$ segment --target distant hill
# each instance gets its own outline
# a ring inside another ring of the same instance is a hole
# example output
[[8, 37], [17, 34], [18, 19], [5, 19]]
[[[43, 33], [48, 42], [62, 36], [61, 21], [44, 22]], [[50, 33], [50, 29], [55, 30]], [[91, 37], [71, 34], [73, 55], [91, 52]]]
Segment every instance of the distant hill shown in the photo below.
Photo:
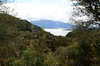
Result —
[[42, 28], [42, 27], [45, 28], [64, 28], [71, 29], [73, 25], [71, 24], [58, 21], [46, 20], [37, 20], [35, 21], [31, 21], [31, 23], [36, 25]]

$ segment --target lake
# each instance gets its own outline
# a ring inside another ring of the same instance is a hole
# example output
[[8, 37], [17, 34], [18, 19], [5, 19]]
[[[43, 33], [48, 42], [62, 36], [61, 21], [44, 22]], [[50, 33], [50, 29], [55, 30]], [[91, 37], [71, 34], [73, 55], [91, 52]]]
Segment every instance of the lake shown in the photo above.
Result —
[[48, 32], [49, 32], [54, 35], [57, 36], [67, 36], [65, 35], [72, 31], [73, 30], [71, 30], [63, 28], [59, 28], [57, 29], [43, 29]]

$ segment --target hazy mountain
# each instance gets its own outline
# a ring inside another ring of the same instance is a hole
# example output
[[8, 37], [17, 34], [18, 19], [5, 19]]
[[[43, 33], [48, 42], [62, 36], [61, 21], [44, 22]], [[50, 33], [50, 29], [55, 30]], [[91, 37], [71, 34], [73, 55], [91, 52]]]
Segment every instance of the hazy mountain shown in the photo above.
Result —
[[73, 25], [71, 24], [58, 21], [46, 20], [38, 20], [34, 21], [31, 21], [31, 23], [36, 25], [42, 28], [68, 28], [68, 29], [72, 28]]

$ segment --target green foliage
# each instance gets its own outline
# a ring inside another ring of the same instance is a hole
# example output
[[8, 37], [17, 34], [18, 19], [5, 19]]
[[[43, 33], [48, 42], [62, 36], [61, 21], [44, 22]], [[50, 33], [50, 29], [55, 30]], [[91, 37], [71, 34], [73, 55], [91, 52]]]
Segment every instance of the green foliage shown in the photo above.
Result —
[[57, 59], [54, 55], [54, 53], [50, 52], [46, 54], [45, 65], [48, 66], [55, 66], [59, 65], [59, 63]]
[[87, 66], [95, 64], [99, 64], [100, 62], [100, 30], [98, 29], [76, 29], [71, 32], [65, 37], [58, 36], [54, 36], [44, 31], [40, 28], [32, 24], [25, 20], [21, 20], [12, 16], [5, 14], [0, 14], [0, 49], [0, 65], [3, 66]]
[[73, 44], [67, 47], [59, 47], [56, 51], [55, 53], [60, 61], [63, 65], [74, 66], [76, 64], [77, 60], [76, 58], [78, 57], [79, 51], [79, 47], [77, 43], [75, 44]]
[[[79, 45], [77, 49], [78, 49], [78, 54], [76, 58], [74, 58], [78, 60], [77, 63], [79, 65], [90, 65], [94, 63], [95, 65], [95, 63], [99, 63], [100, 61], [100, 53], [99, 55], [100, 47], [99, 45], [100, 41], [100, 31], [98, 30], [92, 29], [94, 30], [89, 29], [87, 30], [83, 30], [85, 31], [81, 30], [83, 31], [79, 30], [74, 31], [79, 34], [74, 37], [75, 38], [77, 39], [75, 40], [74, 41], [72, 45], [76, 44], [74, 43], [77, 42], [78, 46]], [[74, 57], [73, 55], [72, 57]]]

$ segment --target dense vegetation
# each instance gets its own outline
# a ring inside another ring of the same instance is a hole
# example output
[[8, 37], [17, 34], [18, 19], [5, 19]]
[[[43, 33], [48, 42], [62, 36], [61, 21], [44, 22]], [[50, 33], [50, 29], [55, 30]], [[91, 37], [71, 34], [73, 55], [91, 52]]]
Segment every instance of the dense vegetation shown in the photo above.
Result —
[[34, 25], [33, 25], [29, 22], [25, 20], [22, 20], [18, 18], [5, 14], [0, 14], [0, 65], [2, 66], [6, 65], [4, 66], [67, 66], [87, 66], [95, 64], [99, 64], [100, 62], [100, 30], [98, 29], [76, 29], [71, 32], [64, 37], [58, 36], [54, 36], [49, 33], [46, 32], [42, 29]]
[[[42, 29], [34, 25], [33, 25], [29, 22], [25, 20], [22, 20], [18, 18], [11, 16], [7, 14], [0, 14], [0, 64], [3, 66], [4, 64], [9, 65], [11, 64], [12, 66], [13, 62], [16, 66], [17, 61], [16, 63], [17, 59], [19, 64], [22, 62], [19, 63], [19, 61], [22, 61], [24, 65], [28, 63], [25, 62], [24, 64], [24, 53], [28, 54], [26, 53], [29, 52], [29, 53], [28, 57], [30, 55], [32, 55], [32, 57], [35, 57], [35, 58], [35, 59], [34, 58], [27, 58], [29, 59], [33, 59], [32, 61], [30, 61], [28, 62], [32, 62], [32, 64], [35, 63], [36, 61], [34, 60], [37, 59], [36, 60], [40, 62], [40, 60], [37, 60], [39, 56], [40, 57], [45, 54], [46, 56], [49, 51], [50, 52], [54, 52], [55, 51], [57, 47], [62, 46], [67, 46], [68, 44], [68, 42], [66, 40], [71, 40], [69, 39], [68, 39], [61, 37], [55, 37], [49, 33], [46, 32]], [[33, 53], [33, 51], [34, 51], [36, 55], [33, 54], [29, 54], [31, 53], [31, 52]], [[40, 59], [43, 60], [44, 58], [45, 56], [43, 56], [43, 59]], [[67, 39], [65, 40], [63, 39]], [[33, 62], [33, 61], [33, 60], [35, 61]], [[38, 56], [36, 57], [35, 56]]]
[[[4, 12], [0, 11], [0, 66], [100, 66], [100, 30], [99, 21], [100, 23], [99, 10], [100, 12], [99, 3], [100, 1], [98, 0], [92, 0], [94, 1], [88, 0], [89, 1], [83, 0], [75, 0], [79, 3], [76, 5], [80, 5], [84, 6], [87, 5], [86, 8], [87, 6], [85, 13], [87, 13], [87, 15], [93, 13], [92, 16], [94, 17], [93, 20], [91, 20], [87, 22], [81, 22], [82, 24], [76, 26], [76, 29], [66, 35], [66, 37], [56, 36], [51, 35], [51, 34], [44, 31], [44, 29], [39, 27], [32, 24], [26, 20], [22, 20], [13, 16], [6, 14], [4, 10]], [[99, 28], [88, 28], [89, 25], [94, 25], [95, 22], [99, 27]], [[0, 3], [6, 2], [6, 0], [0, 0]], [[95, 6], [95, 9], [91, 10], [92, 7]], [[84, 25], [85, 23], [85, 27]], [[4, 9], [5, 11], [5, 8]]]

